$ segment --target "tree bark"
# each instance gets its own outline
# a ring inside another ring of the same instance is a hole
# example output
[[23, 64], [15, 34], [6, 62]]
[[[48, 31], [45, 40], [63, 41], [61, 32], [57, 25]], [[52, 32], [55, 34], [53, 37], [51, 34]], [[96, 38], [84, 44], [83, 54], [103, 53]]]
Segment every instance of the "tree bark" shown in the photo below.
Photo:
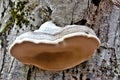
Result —
[[[120, 8], [119, 8], [114, 5], [113, 4], [111, 0], [0, 0], [0, 80], [119, 80], [120, 78]], [[53, 72], [42, 70], [34, 66], [30, 65], [25, 65], [20, 62], [12, 57], [9, 52], [9, 47], [18, 35], [19, 35], [25, 32], [34, 30], [38, 28], [44, 22], [50, 20], [54, 21], [57, 25], [64, 27], [66, 25], [71, 24], [86, 25], [92, 28], [95, 32], [99, 38], [101, 42], [101, 45], [92, 58], [81, 64], [80, 64], [73, 68], [62, 71], [57, 72]]]

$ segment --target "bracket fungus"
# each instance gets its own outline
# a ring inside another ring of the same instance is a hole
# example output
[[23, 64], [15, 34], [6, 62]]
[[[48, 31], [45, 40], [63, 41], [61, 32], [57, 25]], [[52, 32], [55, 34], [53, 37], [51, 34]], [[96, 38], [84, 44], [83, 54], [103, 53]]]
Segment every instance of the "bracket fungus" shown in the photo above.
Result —
[[67, 69], [75, 66], [87, 60], [94, 54], [95, 50], [99, 47], [100, 43], [100, 41], [97, 37], [93, 30], [88, 27], [79, 25], [68, 25], [64, 27], [60, 27], [55, 25], [52, 21], [48, 21], [41, 25], [40, 29], [36, 30], [33, 32], [27, 32], [17, 37], [15, 41], [13, 43], [10, 48], [10, 51], [11, 55], [20, 61], [25, 64], [34, 65], [40, 68], [45, 70], [58, 71]]

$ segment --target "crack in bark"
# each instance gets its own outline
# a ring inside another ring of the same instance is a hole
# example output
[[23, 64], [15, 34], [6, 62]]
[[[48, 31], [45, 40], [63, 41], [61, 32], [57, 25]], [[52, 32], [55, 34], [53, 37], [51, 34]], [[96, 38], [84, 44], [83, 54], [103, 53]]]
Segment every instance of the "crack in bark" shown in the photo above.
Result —
[[[4, 65], [4, 63], [5, 59], [3, 58], [4, 59], [0, 61], [2, 61], [0, 72], [0, 77], [2, 72], [3, 71]], [[5, 57], [5, 55], [2, 56]]]
[[62, 75], [63, 73], [62, 80], [65, 80], [65, 72], [63, 70]]
[[15, 60], [15, 58], [13, 56], [12, 59], [10, 63], [10, 65], [8, 69], [8, 73], [10, 73], [14, 62]]
[[[106, 34], [106, 35], [109, 34], [109, 29], [110, 25], [109, 27], [109, 22], [107, 22], [108, 26], [105, 27], [107, 27]], [[105, 40], [107, 41], [105, 42], [108, 42], [108, 38], [109, 39], [107, 35]]]
[[27, 78], [27, 80], [31, 80], [31, 77], [35, 67], [33, 65], [32, 67], [28, 69]]
[[72, 76], [73, 80], [77, 80], [79, 79], [75, 76]]
[[83, 78], [83, 74], [81, 72], [80, 76], [80, 80], [84, 79]]
[[31, 76], [31, 68], [29, 68], [27, 75], [27, 80], [30, 80]]
[[35, 66], [32, 66], [32, 74], [34, 71], [34, 80], [36, 80], [37, 75], [35, 71]]
[[99, 4], [101, 0], [92, 0], [92, 2], [95, 6], [99, 6]]
[[[115, 35], [117, 35], [117, 30], [119, 33], [118, 29], [119, 31], [119, 27], [118, 25], [115, 31]], [[115, 41], [117, 38], [117, 36], [115, 36], [114, 40], [114, 44], [115, 46]], [[119, 20], [119, 19], [118, 18], [118, 20]], [[119, 23], [120, 23], [120, 22], [119, 21]]]
[[1, 61], [2, 61], [0, 72], [0, 77], [2, 72], [3, 71], [5, 60], [6, 56], [5, 58], [7, 50], [6, 48], [7, 46], [6, 35], [4, 34], [2, 34], [2, 44], [3, 54], [2, 58], [3, 57]]
[[[2, 14], [1, 18], [3, 18], [6, 11], [6, 9], [7, 11], [9, 6], [8, 4], [5, 8], [5, 5], [3, 5], [4, 9], [2, 13], [0, 14]], [[5, 1], [3, 0], [3, 4], [5, 4]]]
[[90, 9], [89, 5], [90, 6], [89, 2], [90, 4], [89, 0], [88, 0], [87, 5], [88, 5], [87, 8], [87, 15], [89, 15]]
[[[91, 2], [88, 0], [88, 3], [87, 14], [88, 16], [87, 25], [92, 28], [96, 22], [97, 17], [96, 16], [100, 17], [99, 16], [98, 13], [99, 9], [99, 5], [97, 6], [93, 6], [89, 4], [90, 3], [92, 3], [92, 0]], [[93, 7], [93, 10], [90, 8]], [[100, 3], [100, 2], [99, 1], [99, 3]], [[96, 10], [94, 10], [94, 9], [95, 9]], [[94, 15], [93, 13], [94, 12]]]
[[100, 48], [105, 49], [110, 49], [115, 51], [115, 48], [113, 47], [101, 46], [100, 47]]
[[74, 15], [75, 5], [77, 4], [76, 1], [73, 8], [72, 15], [71, 24], [73, 24], [73, 19]]

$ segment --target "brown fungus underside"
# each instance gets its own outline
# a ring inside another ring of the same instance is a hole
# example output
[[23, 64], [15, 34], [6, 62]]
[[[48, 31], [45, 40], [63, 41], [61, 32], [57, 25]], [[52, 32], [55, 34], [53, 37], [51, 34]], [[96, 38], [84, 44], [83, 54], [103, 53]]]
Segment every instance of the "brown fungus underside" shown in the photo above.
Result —
[[20, 61], [26, 64], [31, 64], [43, 69], [50, 70], [62, 70], [73, 67], [77, 65], [90, 58], [93, 54], [96, 48], [98, 48], [99, 43], [95, 40], [97, 39], [92, 38], [88, 38], [83, 36], [74, 36], [76, 37], [71, 37], [64, 40], [65, 41], [60, 42], [57, 44], [47, 44], [41, 43], [37, 44], [27, 41], [23, 42], [19, 44], [15, 44], [11, 51], [12, 55], [13, 56], [15, 57]]

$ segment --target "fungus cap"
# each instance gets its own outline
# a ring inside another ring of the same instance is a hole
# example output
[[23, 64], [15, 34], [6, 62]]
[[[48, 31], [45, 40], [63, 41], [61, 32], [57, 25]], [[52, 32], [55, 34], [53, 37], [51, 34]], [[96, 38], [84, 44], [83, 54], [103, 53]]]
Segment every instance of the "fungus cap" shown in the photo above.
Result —
[[100, 41], [97, 37], [93, 30], [85, 26], [77, 25], [68, 25], [64, 27], [59, 27], [55, 25], [52, 21], [47, 21], [49, 22], [46, 22], [42, 25], [41, 25], [40, 29], [33, 32], [27, 32], [17, 37], [15, 41], [13, 43], [10, 48], [10, 51], [11, 55], [20, 61], [25, 64], [34, 65], [42, 69], [54, 71], [58, 71], [63, 70], [74, 67], [75, 66], [87, 60], [94, 54], [95, 50], [99, 47], [100, 43]]

